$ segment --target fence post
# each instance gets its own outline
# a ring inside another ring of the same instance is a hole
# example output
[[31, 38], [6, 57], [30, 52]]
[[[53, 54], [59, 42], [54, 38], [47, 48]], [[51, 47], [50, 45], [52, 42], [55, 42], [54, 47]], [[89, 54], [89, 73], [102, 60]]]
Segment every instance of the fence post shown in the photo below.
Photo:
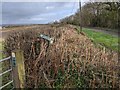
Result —
[[25, 86], [25, 71], [24, 62], [24, 58], [23, 51], [21, 50], [17, 50], [13, 52], [12, 53], [12, 60], [13, 72], [13, 76], [15, 88], [24, 88]]

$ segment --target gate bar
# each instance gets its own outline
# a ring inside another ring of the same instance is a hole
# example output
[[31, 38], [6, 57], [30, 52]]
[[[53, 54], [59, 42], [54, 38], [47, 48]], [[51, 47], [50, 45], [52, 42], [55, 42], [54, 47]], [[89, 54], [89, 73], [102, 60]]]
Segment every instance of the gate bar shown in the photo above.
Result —
[[6, 72], [0, 73], [0, 76], [2, 76], [2, 75], [7, 73], [11, 71], [12, 71], [12, 67], [11, 69], [4, 71]]
[[11, 58], [11, 56], [8, 57], [0, 60], [0, 62], [2, 62]]
[[11, 81], [4, 85], [0, 87], [0, 90], [5, 87], [14, 82], [13, 81], [12, 79]]

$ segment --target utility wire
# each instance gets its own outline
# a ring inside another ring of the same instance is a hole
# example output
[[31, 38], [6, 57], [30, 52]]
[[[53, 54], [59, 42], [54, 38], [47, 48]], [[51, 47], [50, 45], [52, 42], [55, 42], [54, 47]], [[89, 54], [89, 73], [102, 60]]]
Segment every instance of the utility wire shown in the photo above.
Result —
[[[74, 0], [73, 5], [71, 11], [70, 12], [72, 16], [76, 5], [76, 2]], [[69, 20], [71, 19], [69, 18], [68, 18]]]
[[76, 2], [73, 3], [73, 9], [72, 7], [71, 13], [73, 13], [76, 5]]

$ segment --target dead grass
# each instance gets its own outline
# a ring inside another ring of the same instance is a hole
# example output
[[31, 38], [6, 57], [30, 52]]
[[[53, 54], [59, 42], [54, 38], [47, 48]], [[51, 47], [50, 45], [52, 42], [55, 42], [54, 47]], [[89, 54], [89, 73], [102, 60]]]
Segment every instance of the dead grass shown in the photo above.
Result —
[[[25, 59], [26, 77], [26, 87], [32, 87], [36, 88], [40, 87], [59, 88], [78, 87], [107, 88], [118, 88], [120, 84], [120, 79], [119, 75], [120, 75], [119, 69], [118, 58], [118, 53], [108, 50], [105, 48], [99, 48], [95, 47], [91, 40], [86, 36], [81, 34], [79, 36], [72, 26], [68, 25], [61, 27], [57, 26], [57, 27], [52, 26], [48, 28], [44, 28], [36, 27], [37, 28], [32, 30], [26, 31], [17, 31], [12, 33], [5, 41], [5, 49], [9, 55], [11, 51], [17, 49], [22, 49], [24, 52]], [[47, 35], [55, 38], [55, 42], [53, 44], [49, 44], [48, 42], [41, 39], [39, 40], [36, 39], [37, 37], [40, 33], [45, 34]]]

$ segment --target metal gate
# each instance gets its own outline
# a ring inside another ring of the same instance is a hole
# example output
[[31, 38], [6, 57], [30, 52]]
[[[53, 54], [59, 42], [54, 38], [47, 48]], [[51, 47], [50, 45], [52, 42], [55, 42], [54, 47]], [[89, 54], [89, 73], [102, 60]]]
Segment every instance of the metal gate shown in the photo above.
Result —
[[[1, 70], [0, 77], [2, 79], [3, 75], [7, 74], [11, 74], [12, 77], [11, 80], [8, 80], [7, 83], [6, 82], [3, 86], [1, 82], [0, 90], [7, 87], [8, 85], [13, 84], [13, 76], [12, 69], [13, 71], [12, 66], [12, 62], [11, 64], [12, 60], [12, 57], [10, 56], [6, 58], [0, 60], [0, 66]], [[10, 64], [9, 70], [8, 68], [6, 71], [2, 71], [2, 63], [6, 62], [4, 61], [8, 61]], [[13, 85], [11, 88], [12, 89], [14, 89]], [[3, 79], [4, 79], [4, 78], [3, 77]], [[1, 80], [1, 81], [2, 81], [3, 80]]]

